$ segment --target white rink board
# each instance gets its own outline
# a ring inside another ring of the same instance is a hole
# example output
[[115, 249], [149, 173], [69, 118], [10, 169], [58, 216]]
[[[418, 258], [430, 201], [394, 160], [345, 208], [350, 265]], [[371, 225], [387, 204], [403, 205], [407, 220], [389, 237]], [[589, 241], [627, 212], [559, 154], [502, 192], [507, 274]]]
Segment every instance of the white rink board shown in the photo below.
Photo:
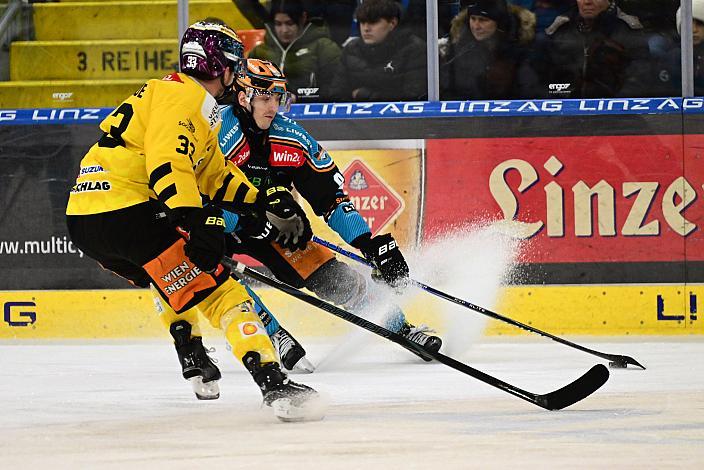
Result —
[[[704, 457], [704, 341], [626, 338], [622, 342], [577, 338], [580, 343], [605, 352], [632, 355], [647, 366], [648, 370], [613, 370], [609, 382], [594, 395], [564, 411], [548, 412], [441, 365], [420, 363], [399, 347], [365, 335], [364, 351], [345, 364], [329, 359], [315, 375], [293, 377], [330, 395], [331, 406], [322, 422], [283, 424], [259, 408], [260, 394], [247, 374], [220, 343], [214, 342], [223, 375], [220, 400], [198, 403], [181, 377], [175, 352], [168, 342], [126, 343], [0, 343], [2, 417], [0, 421], [0, 468], [109, 468], [113, 469], [276, 468], [344, 469], [475, 468], [702, 468]], [[485, 341], [472, 348], [462, 359], [474, 367], [533, 392], [543, 393], [566, 384], [600, 360], [546, 340], [513, 338]], [[322, 362], [333, 343], [306, 343], [311, 360]]]

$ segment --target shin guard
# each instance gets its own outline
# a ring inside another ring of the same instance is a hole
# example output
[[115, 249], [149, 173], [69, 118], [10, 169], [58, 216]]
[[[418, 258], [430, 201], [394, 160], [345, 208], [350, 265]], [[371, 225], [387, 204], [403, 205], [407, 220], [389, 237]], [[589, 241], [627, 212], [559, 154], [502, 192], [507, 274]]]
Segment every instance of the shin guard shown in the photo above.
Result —
[[221, 317], [221, 327], [230, 346], [235, 357], [242, 361], [245, 355], [251, 352], [255, 352], [259, 354], [261, 363], [267, 363], [278, 362], [277, 356], [272, 343], [265, 329], [258, 316], [255, 312], [251, 301], [247, 301], [232, 309], [224, 313]]

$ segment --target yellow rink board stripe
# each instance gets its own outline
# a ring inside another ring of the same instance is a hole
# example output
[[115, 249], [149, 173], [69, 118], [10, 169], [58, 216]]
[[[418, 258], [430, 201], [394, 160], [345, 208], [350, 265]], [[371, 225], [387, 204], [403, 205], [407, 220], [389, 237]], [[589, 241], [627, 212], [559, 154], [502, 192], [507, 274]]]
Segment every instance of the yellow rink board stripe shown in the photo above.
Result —
[[28, 80], [73, 80], [96, 79], [137, 79], [144, 80], [165, 75], [178, 69], [179, 45], [177, 39], [161, 39], [143, 40], [68, 41], [16, 41], [11, 44], [10, 79], [15, 81]]
[[[524, 286], [504, 288], [494, 311], [545, 331], [558, 335], [700, 335], [704, 332], [698, 308], [704, 300], [704, 285], [629, 286]], [[3, 320], [0, 324], [0, 339], [67, 339], [150, 338], [167, 336], [155, 313], [150, 291], [138, 289], [121, 290], [55, 291], [0, 291], [0, 301], [3, 306]], [[296, 335], [312, 337], [338, 335], [355, 328], [329, 314], [272, 289], [259, 289], [260, 295], [281, 322]], [[420, 291], [405, 307], [407, 316], [414, 322], [435, 325], [440, 323], [434, 313], [442, 301]], [[501, 322], [489, 321], [486, 330], [487, 335], [529, 334]], [[201, 325], [206, 336], [219, 335], [202, 320]], [[467, 316], [480, 315], [467, 309]]]
[[[44, 3], [33, 3], [34, 21], [37, 40], [86, 40], [131, 38], [136, 39], [177, 38], [178, 34], [177, 17], [177, 4], [175, 0], [167, 1], [156, 0], [150, 1]], [[189, 23], [211, 16], [220, 18], [235, 29], [251, 29], [252, 25], [236, 7], [231, 0], [189, 0]]]
[[[558, 335], [570, 334], [581, 335], [671, 335], [704, 334], [704, 322], [699, 311], [704, 303], [704, 284], [692, 285], [607, 285], [535, 286], [512, 287], [504, 289], [496, 307], [496, 312], [539, 329]], [[504, 323], [492, 322], [487, 329], [487, 334], [515, 334], [522, 331]]]
[[128, 96], [140, 88], [146, 80], [134, 79], [127, 79], [123, 80], [92, 80], [80, 81], [64, 80], [0, 82], [0, 102], [3, 108], [86, 108], [113, 107], [118, 105]]

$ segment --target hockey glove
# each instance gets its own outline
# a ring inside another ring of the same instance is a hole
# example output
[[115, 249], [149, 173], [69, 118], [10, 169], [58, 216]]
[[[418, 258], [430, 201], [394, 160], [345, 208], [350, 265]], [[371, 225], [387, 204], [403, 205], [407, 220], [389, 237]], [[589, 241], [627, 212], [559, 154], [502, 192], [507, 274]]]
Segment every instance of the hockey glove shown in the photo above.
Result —
[[352, 242], [352, 245], [361, 250], [367, 260], [375, 267], [372, 276], [376, 280], [381, 280], [393, 287], [405, 287], [408, 281], [409, 275], [409, 268], [395, 240], [390, 233], [373, 237], [368, 233], [359, 237]]
[[210, 273], [216, 269], [225, 253], [225, 237], [224, 233], [225, 223], [220, 209], [210, 206], [202, 208], [195, 208], [187, 212], [182, 223], [184, 229], [189, 232], [189, 238], [186, 242], [185, 253], [192, 262], [202, 271]]
[[259, 202], [268, 220], [278, 232], [275, 239], [283, 248], [291, 250], [304, 249], [307, 243], [312, 237], [312, 231], [308, 220], [303, 210], [294, 199], [291, 193], [283, 186], [274, 186], [259, 192]]
[[233, 235], [237, 238], [242, 239], [251, 238], [259, 240], [274, 241], [280, 232], [268, 221], [264, 215], [252, 212], [248, 212], [240, 214], [236, 229]]

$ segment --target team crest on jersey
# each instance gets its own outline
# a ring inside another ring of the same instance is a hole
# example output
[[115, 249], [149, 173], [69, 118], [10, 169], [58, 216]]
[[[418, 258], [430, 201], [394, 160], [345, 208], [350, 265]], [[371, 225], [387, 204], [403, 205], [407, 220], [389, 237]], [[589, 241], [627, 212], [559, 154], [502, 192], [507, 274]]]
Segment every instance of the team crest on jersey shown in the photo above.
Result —
[[183, 83], [178, 73], [174, 72], [167, 75], [162, 78], [162, 81], [167, 81]]
[[349, 188], [353, 190], [363, 190], [368, 188], [369, 186], [361, 170], [355, 170], [350, 178], [349, 184]]

